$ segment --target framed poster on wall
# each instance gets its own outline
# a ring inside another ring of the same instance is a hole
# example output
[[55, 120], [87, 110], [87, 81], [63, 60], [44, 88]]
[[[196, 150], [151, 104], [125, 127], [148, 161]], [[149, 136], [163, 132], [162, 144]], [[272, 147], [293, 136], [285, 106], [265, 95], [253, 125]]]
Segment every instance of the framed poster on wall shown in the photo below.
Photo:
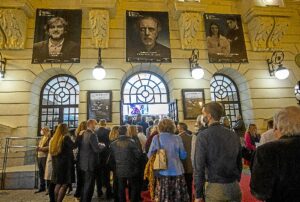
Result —
[[100, 119], [104, 119], [108, 122], [111, 122], [112, 120], [112, 91], [108, 90], [104, 91], [88, 91], [87, 94], [87, 119], [96, 119], [98, 122]]
[[196, 119], [198, 115], [202, 114], [202, 107], [204, 106], [205, 100], [204, 93], [204, 89], [182, 89], [182, 99], [183, 107], [184, 119], [188, 120], [189, 119]]
[[167, 63], [171, 62], [170, 37], [169, 31], [169, 27], [168, 12], [160, 12], [138, 11], [126, 11], [126, 62], [152, 62]]
[[247, 53], [245, 43], [243, 30], [241, 18], [241, 15], [231, 14], [215, 14], [205, 13], [204, 15], [206, 36], [208, 53], [209, 61], [211, 63], [244, 63], [248, 62]]
[[57, 9], [37, 9], [36, 14], [35, 30], [34, 39], [32, 59], [32, 64], [43, 63], [80, 63], [80, 50], [81, 34], [82, 12], [81, 10]]

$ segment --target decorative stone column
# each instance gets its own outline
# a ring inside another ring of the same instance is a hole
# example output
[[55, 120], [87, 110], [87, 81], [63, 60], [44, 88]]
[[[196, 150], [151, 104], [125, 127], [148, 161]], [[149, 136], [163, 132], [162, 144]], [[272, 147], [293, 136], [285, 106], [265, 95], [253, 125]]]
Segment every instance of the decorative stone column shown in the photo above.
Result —
[[200, 13], [191, 13], [187, 12], [181, 14], [179, 20], [178, 19], [180, 35], [182, 49], [195, 49], [200, 47], [201, 45], [200, 32], [201, 20], [200, 20], [202, 17]]
[[108, 48], [109, 36], [109, 22], [110, 18], [114, 17], [116, 13], [117, 6], [118, 0], [102, 0], [100, 1], [96, 0], [80, 0], [80, 4], [82, 8], [84, 8], [88, 9], [89, 15], [89, 22], [92, 35], [92, 45], [96, 48]]
[[201, 35], [200, 30], [201, 24], [203, 21], [202, 13], [203, 14], [205, 10], [206, 6], [202, 5], [199, 1], [189, 1], [183, 2], [175, 0], [167, 0], [167, 3], [171, 16], [177, 20], [178, 20], [180, 33], [181, 45], [182, 49], [198, 49], [202, 46], [201, 41]]
[[[253, 4], [249, 4], [243, 8], [243, 17], [244, 21], [248, 24], [248, 28], [249, 36], [253, 50], [254, 51], [267, 51], [282, 50], [283, 48], [281, 43], [290, 26], [290, 20], [291, 16], [295, 14], [294, 10], [281, 7], [260, 7]], [[249, 0], [244, 0], [248, 3]]]
[[95, 47], [96, 48], [108, 48], [109, 34], [109, 10], [93, 9], [89, 11], [89, 21], [91, 29], [92, 35], [92, 43]]
[[1, 30], [0, 35], [0, 49], [24, 49], [25, 45], [27, 29], [27, 24], [28, 18], [32, 16], [34, 12], [32, 6], [27, 0], [17, 1], [2, 0], [0, 7], [0, 26]]

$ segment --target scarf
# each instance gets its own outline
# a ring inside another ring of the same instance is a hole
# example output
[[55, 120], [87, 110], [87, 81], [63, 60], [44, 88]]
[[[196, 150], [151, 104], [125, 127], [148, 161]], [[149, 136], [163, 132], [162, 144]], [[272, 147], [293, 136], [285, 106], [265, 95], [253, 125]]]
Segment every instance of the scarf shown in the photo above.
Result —
[[155, 190], [155, 177], [153, 167], [155, 159], [156, 153], [154, 153], [150, 158], [147, 163], [145, 167], [144, 174], [144, 179], [148, 179], [149, 183], [149, 186], [148, 184], [150, 195], [152, 200], [154, 200]]

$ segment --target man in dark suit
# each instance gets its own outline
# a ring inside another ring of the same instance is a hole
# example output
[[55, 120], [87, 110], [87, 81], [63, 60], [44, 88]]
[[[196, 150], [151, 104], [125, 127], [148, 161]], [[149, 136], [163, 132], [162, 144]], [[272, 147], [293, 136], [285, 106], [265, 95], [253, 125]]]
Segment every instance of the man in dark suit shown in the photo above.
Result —
[[279, 139], [262, 145], [257, 148], [252, 165], [250, 186], [252, 195], [256, 197], [259, 200], [269, 202], [299, 202], [300, 200], [300, 145], [300, 107], [295, 106], [291, 106], [281, 109], [274, 117], [274, 132], [276, 137], [280, 137]]
[[94, 190], [95, 182], [95, 173], [96, 169], [99, 164], [99, 152], [103, 150], [106, 146], [102, 143], [99, 143], [97, 137], [95, 133], [95, 129], [97, 122], [97, 121], [92, 119], [87, 121], [87, 125], [88, 129], [84, 132], [82, 141], [81, 145], [80, 156], [80, 167], [84, 174], [84, 178], [83, 187], [82, 193], [80, 201], [83, 202], [91, 202]]
[[102, 183], [103, 181], [105, 188], [106, 186], [106, 198], [108, 199], [112, 197], [112, 188], [110, 184], [110, 171], [108, 166], [106, 163], [109, 153], [109, 147], [110, 143], [109, 136], [110, 130], [106, 128], [106, 120], [102, 118], [99, 122], [100, 127], [96, 130], [96, 134], [99, 142], [105, 144], [106, 147], [99, 155], [100, 162], [98, 171], [96, 175], [97, 192], [99, 197], [103, 195], [102, 188]]
[[66, 37], [68, 24], [64, 18], [58, 17], [50, 18], [44, 28], [48, 36], [48, 39], [44, 41], [38, 42], [33, 44], [33, 50], [32, 63], [60, 62], [79, 62], [80, 54], [80, 46], [76, 43], [67, 39]]

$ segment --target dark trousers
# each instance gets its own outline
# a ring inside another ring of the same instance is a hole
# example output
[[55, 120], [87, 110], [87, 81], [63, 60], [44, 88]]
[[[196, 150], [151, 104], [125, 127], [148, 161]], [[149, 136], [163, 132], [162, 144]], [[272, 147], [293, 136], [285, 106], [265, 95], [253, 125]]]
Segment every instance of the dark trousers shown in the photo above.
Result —
[[97, 169], [96, 177], [96, 181], [98, 196], [101, 192], [102, 194], [102, 186], [104, 185], [106, 188], [106, 196], [109, 197], [111, 196], [112, 192], [112, 188], [110, 182], [110, 171], [108, 167], [106, 166], [102, 166], [98, 168], [100, 169], [98, 171]]
[[45, 173], [46, 161], [47, 158], [45, 157], [40, 157], [42, 158], [38, 158], [37, 163], [38, 161], [39, 177], [40, 181], [40, 185], [39, 189], [41, 190], [45, 190], [46, 188], [46, 184], [44, 178]]
[[83, 184], [84, 173], [80, 168], [79, 164], [77, 164], [76, 167], [76, 191], [74, 195], [75, 197], [80, 198], [82, 192]]
[[121, 202], [126, 202], [126, 188], [128, 184], [130, 187], [130, 201], [133, 202], [139, 202], [140, 200], [140, 185], [139, 181], [140, 181], [139, 177], [134, 177], [128, 178], [118, 177], [117, 182], [118, 180], [118, 184], [119, 200]]
[[55, 202], [55, 191], [54, 193], [55, 187], [56, 185], [50, 181], [49, 184], [48, 189], [50, 202]]
[[193, 178], [193, 174], [191, 173], [185, 173], [184, 175], [187, 187], [188, 192], [190, 199], [191, 202], [193, 198], [192, 196], [192, 192]]
[[81, 202], [91, 202], [94, 191], [95, 183], [95, 172], [93, 171], [83, 171], [84, 175], [83, 187], [81, 196], [80, 201]]
[[118, 179], [116, 175], [116, 173], [117, 172], [113, 171], [113, 190], [114, 198], [114, 202], [118, 202], [120, 201], [119, 198], [118, 183]]

